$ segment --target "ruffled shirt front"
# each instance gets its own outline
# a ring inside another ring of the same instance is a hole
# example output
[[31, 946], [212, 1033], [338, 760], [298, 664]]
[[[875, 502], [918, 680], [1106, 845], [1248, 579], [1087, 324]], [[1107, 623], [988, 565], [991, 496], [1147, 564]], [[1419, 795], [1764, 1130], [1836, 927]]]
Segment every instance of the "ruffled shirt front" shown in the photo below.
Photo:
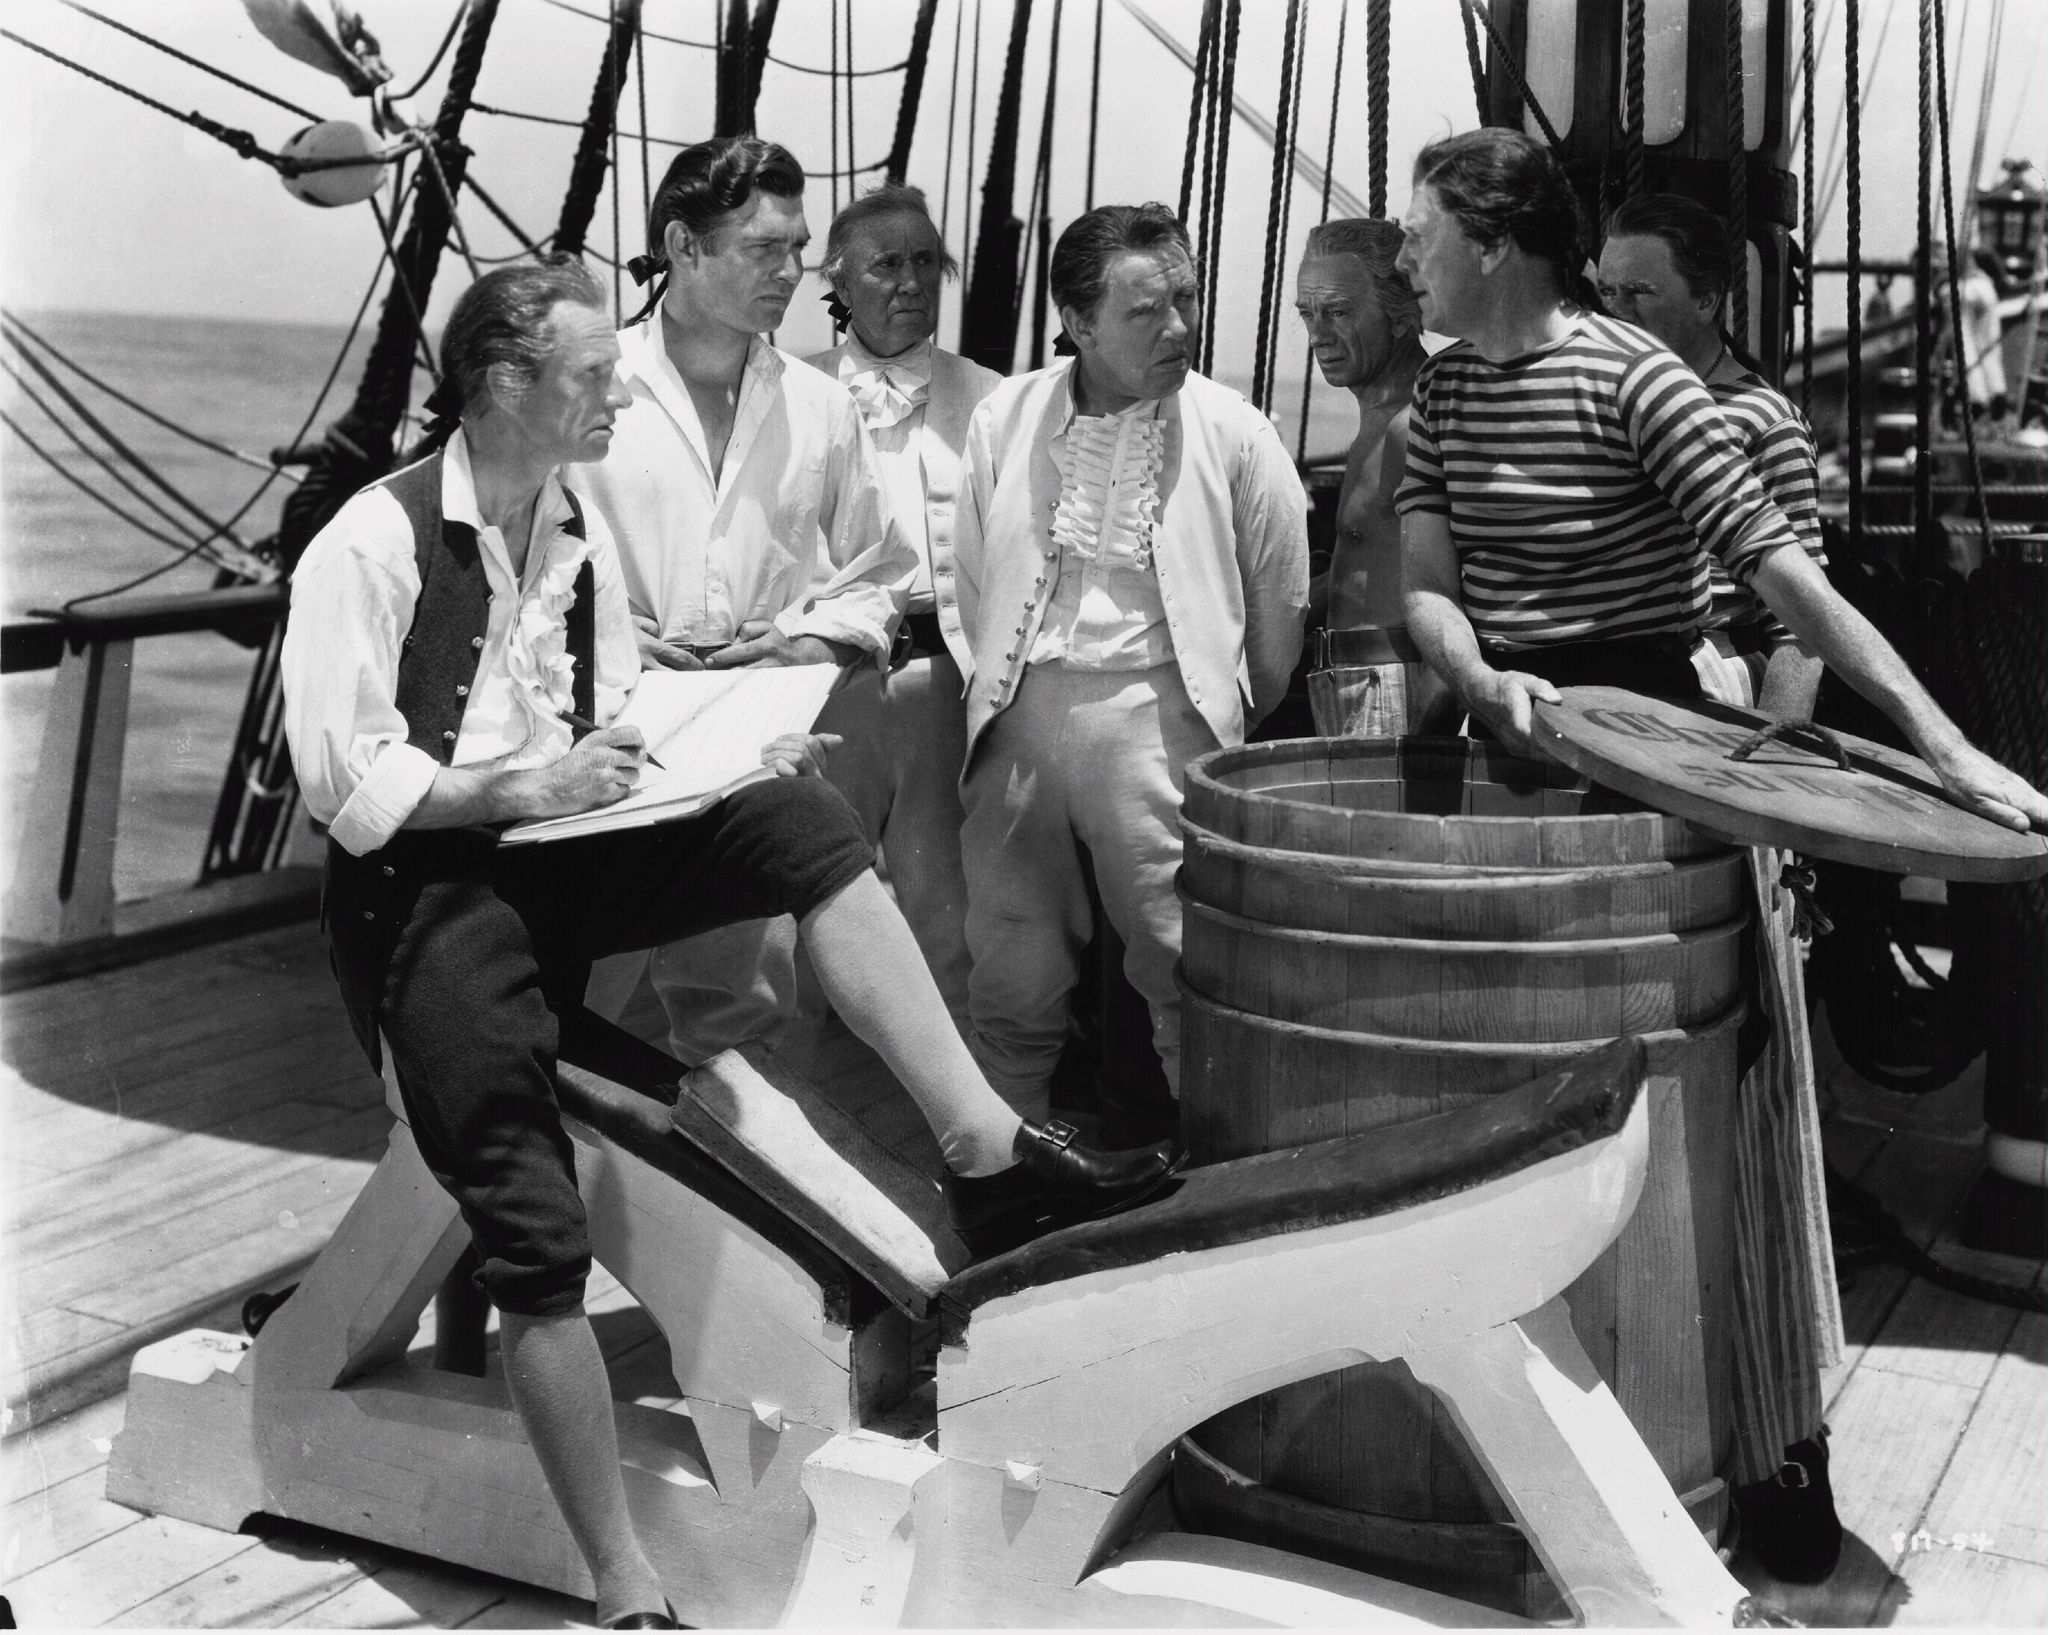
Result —
[[929, 400], [932, 371], [932, 342], [928, 339], [886, 360], [869, 353], [855, 334], [848, 333], [836, 375], [853, 395], [871, 435], [883, 433], [915, 414]]
[[1074, 415], [1048, 449], [1061, 478], [1061, 493], [1051, 520], [1051, 540], [1058, 552], [1058, 581], [1029, 655], [1029, 663], [1057, 663], [1088, 671], [1137, 671], [1169, 662], [1174, 652], [1154, 560], [1160, 477], [1165, 455], [1165, 427], [1158, 400], [1144, 400], [1109, 416]]

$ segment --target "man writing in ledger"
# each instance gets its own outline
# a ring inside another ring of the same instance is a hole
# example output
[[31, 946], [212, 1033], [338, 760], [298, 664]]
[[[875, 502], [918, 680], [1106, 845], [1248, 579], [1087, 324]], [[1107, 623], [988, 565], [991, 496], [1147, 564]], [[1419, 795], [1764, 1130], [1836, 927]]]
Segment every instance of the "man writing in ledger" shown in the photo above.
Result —
[[[577, 998], [590, 960], [749, 917], [794, 913], [831, 1002], [917, 1099], [946, 1157], [943, 1188], [954, 1225], [971, 1247], [996, 1248], [1058, 1222], [1118, 1208], [1158, 1184], [1167, 1167], [1161, 1153], [1097, 1154], [1073, 1144], [1071, 1129], [1023, 1126], [976, 1072], [903, 923], [869, 866], [869, 852], [845, 800], [815, 775], [749, 784], [694, 818], [588, 838], [500, 848], [506, 821], [579, 812], [615, 802], [635, 784], [643, 753], [637, 730], [612, 726], [640, 671], [617, 562], [606, 528], [560, 484], [562, 462], [602, 458], [621, 402], [611, 319], [587, 270], [567, 259], [502, 267], [464, 293], [448, 322], [434, 407], [446, 446], [353, 497], [313, 541], [296, 572], [282, 660], [287, 738], [309, 809], [330, 831], [324, 918], [345, 1007], [373, 1064], [388, 1046], [410, 1130], [429, 1169], [459, 1204], [479, 1254], [478, 1281], [500, 1313], [506, 1381], [542, 1471], [594, 1579], [598, 1618], [612, 1627], [675, 1627], [628, 1513], [604, 1365], [582, 1303], [591, 1247], [554, 1083], [558, 1007]], [[781, 738], [763, 754], [786, 773], [815, 773], [820, 742]], [[578, 740], [572, 717], [601, 724]]]

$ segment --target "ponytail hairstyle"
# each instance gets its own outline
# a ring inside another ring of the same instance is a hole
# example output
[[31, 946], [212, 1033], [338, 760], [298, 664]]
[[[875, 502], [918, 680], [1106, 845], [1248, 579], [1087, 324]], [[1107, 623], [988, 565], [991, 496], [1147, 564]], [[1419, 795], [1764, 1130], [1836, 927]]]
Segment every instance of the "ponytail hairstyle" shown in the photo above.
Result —
[[680, 221], [694, 237], [707, 237], [759, 192], [782, 198], [801, 198], [806, 176], [798, 160], [784, 146], [752, 136], [715, 137], [682, 149], [671, 162], [648, 209], [646, 253], [629, 258], [627, 269], [638, 285], [654, 284], [646, 303], [628, 323], [637, 323], [655, 309], [666, 289], [669, 269], [665, 240], [669, 224]]
[[1760, 374], [1762, 366], [1739, 345], [1725, 328], [1726, 298], [1737, 272], [1724, 221], [1689, 196], [1667, 193], [1648, 193], [1629, 198], [1609, 214], [1605, 237], [1653, 237], [1664, 241], [1689, 292], [1696, 297], [1712, 295], [1720, 302], [1715, 317], [1723, 343], [1744, 367]]
[[563, 302], [605, 312], [608, 302], [582, 260], [567, 254], [550, 254], [493, 269], [475, 282], [458, 298], [444, 329], [440, 347], [441, 379], [424, 405], [432, 414], [419, 442], [407, 453], [409, 462], [443, 447], [463, 421], [474, 417], [489, 401], [495, 369], [510, 371], [510, 379], [499, 375], [495, 384], [524, 387], [535, 379], [555, 346], [552, 314]]
[[1596, 313], [1604, 310], [1584, 273], [1588, 238], [1578, 197], [1559, 159], [1548, 147], [1518, 131], [1495, 126], [1438, 138], [1424, 146], [1416, 157], [1412, 183], [1431, 188], [1439, 203], [1467, 236], [1489, 249], [1508, 241], [1553, 270], [1560, 294]]

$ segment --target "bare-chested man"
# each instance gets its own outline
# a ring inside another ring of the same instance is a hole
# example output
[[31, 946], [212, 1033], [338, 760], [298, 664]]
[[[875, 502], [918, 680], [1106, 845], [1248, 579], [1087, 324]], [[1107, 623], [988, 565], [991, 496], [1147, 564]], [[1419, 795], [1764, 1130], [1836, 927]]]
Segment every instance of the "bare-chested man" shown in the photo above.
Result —
[[1393, 222], [1355, 218], [1329, 221], [1311, 231], [1297, 279], [1297, 308], [1326, 381], [1353, 392], [1360, 410], [1360, 425], [1349, 452], [1338, 510], [1335, 550], [1329, 571], [1312, 584], [1310, 616], [1318, 661], [1308, 681], [1317, 731], [1327, 736], [1391, 736], [1413, 731], [1455, 730], [1457, 708], [1407, 637], [1402, 606], [1399, 525], [1392, 502], [1406, 465], [1408, 410], [1416, 374], [1424, 360], [1417, 299], [1394, 265], [1403, 237]]

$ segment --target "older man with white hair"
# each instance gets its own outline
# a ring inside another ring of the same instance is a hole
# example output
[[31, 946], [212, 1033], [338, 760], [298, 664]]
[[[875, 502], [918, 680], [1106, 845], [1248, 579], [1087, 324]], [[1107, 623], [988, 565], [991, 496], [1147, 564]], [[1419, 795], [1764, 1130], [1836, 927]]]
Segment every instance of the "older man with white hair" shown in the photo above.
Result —
[[859, 672], [830, 702], [822, 726], [844, 738], [827, 773], [856, 809], [871, 843], [879, 845], [898, 900], [952, 1012], [965, 1030], [967, 1015], [966, 891], [960, 856], [961, 808], [956, 780], [967, 749], [962, 672], [947, 643], [960, 641], [957, 610], [935, 592], [953, 574], [953, 516], [968, 425], [974, 410], [1002, 377], [935, 344], [942, 281], [957, 272], [919, 188], [884, 182], [841, 209], [828, 229], [823, 267], [835, 323], [846, 332], [840, 344], [807, 359], [853, 393], [897, 524], [919, 556], [891, 667]]

